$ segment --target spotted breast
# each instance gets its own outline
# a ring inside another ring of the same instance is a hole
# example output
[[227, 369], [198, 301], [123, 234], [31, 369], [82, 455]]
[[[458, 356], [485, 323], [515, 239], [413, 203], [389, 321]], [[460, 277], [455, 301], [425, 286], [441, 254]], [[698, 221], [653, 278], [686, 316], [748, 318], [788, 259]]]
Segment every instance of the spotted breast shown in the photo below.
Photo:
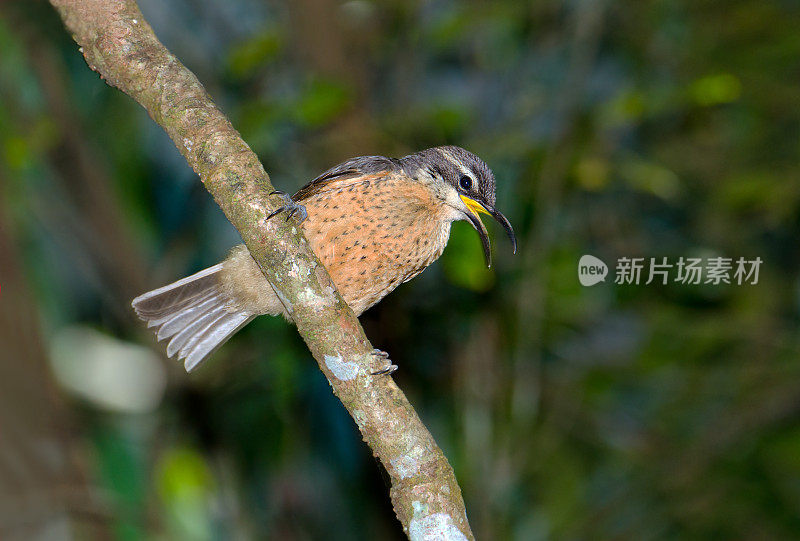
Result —
[[[441, 255], [447, 243], [451, 224], [439, 216], [445, 209], [426, 186], [392, 170], [370, 174], [339, 177], [319, 188], [296, 197], [307, 209], [308, 217], [301, 226], [314, 252], [328, 270], [335, 285], [349, 306], [359, 315], [379, 301], [400, 284], [415, 277]], [[237, 308], [247, 309], [256, 314], [270, 314], [285, 313], [282, 306], [246, 248], [242, 245], [236, 247], [224, 263], [221, 279], [222, 286]]]

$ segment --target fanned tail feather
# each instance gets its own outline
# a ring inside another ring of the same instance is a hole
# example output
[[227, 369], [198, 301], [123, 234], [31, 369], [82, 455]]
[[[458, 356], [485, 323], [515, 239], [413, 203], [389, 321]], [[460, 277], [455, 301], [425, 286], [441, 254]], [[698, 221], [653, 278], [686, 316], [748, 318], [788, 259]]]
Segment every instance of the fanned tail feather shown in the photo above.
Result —
[[146, 322], [149, 328], [154, 328], [159, 341], [168, 339], [167, 354], [171, 357], [177, 354], [178, 358], [182, 360], [187, 371], [191, 370], [220, 347], [236, 332], [254, 318], [254, 314], [230, 309], [228, 299], [219, 287], [218, 274], [222, 269], [222, 264], [218, 264], [176, 282], [141, 295], [132, 301], [132, 305], [139, 318]]

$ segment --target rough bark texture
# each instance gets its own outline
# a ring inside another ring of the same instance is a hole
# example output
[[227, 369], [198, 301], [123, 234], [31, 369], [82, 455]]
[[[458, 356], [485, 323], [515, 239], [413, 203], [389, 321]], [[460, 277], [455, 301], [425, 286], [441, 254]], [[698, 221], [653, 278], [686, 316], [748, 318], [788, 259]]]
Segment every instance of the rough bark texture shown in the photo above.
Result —
[[372, 377], [369, 372], [375, 368], [371, 346], [354, 314], [339, 295], [326, 272], [291, 221], [265, 219], [279, 204], [279, 199], [268, 195], [273, 189], [260, 162], [226, 118], [213, 103], [198, 80], [157, 39], [133, 0], [51, 0], [78, 44], [91, 69], [142, 105], [156, 122], [164, 128], [234, 226], [295, 321], [300, 332], [336, 394], [356, 422], [363, 437], [389, 473], [392, 484], [390, 495], [394, 509], [410, 539], [472, 539], [461, 494], [451, 466], [401, 391], [390, 377]]

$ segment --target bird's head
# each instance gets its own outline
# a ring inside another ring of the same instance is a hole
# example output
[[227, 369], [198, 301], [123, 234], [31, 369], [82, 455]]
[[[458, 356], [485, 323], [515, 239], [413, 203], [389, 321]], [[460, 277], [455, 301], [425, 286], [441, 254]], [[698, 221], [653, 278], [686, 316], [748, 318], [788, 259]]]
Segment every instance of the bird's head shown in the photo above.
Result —
[[491, 266], [491, 250], [487, 231], [479, 216], [481, 214], [490, 215], [503, 226], [511, 241], [514, 253], [517, 247], [516, 239], [512, 226], [505, 216], [495, 208], [496, 196], [494, 175], [486, 163], [473, 153], [456, 146], [442, 146], [428, 149], [403, 158], [399, 160], [408, 173], [430, 183], [437, 195], [450, 210], [449, 217], [453, 220], [468, 220], [480, 235], [487, 264]]

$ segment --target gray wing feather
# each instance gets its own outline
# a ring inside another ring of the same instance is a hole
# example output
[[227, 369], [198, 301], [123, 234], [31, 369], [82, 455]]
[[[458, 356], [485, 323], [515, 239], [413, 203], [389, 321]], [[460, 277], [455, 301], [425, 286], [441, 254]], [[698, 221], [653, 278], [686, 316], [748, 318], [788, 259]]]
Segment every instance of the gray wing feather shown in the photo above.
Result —
[[190, 371], [205, 358], [210, 355], [220, 347], [234, 334], [242, 327], [251, 321], [254, 316], [240, 312], [238, 313], [228, 313], [218, 320], [204, 332], [200, 340], [196, 342], [193, 348], [187, 352], [184, 365], [186, 370]]
[[147, 323], [148, 327], [153, 328], [159, 341], [168, 339], [167, 354], [170, 358], [177, 353], [179, 359], [185, 359], [185, 366], [188, 372], [223, 344], [244, 325], [254, 318], [255, 314], [233, 309], [230, 300], [220, 289], [218, 273], [222, 270], [222, 264], [218, 264], [181, 280], [141, 295], [132, 301], [132, 305], [138, 316]]

